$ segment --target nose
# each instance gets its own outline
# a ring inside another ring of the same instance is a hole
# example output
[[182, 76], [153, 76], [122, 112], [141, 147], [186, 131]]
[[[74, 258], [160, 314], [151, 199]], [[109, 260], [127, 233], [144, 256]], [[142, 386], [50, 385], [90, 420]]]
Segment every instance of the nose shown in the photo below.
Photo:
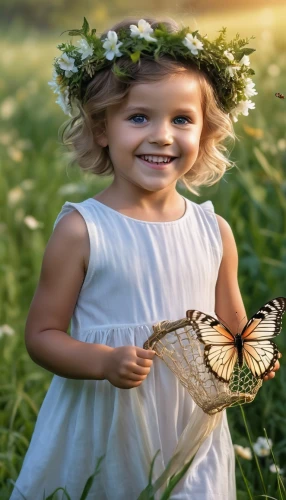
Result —
[[163, 123], [159, 124], [157, 124], [159, 123], [155, 124], [150, 133], [149, 139], [149, 143], [152, 144], [157, 144], [161, 146], [165, 145], [169, 145], [173, 143], [173, 137], [172, 133], [170, 129], [170, 124]]

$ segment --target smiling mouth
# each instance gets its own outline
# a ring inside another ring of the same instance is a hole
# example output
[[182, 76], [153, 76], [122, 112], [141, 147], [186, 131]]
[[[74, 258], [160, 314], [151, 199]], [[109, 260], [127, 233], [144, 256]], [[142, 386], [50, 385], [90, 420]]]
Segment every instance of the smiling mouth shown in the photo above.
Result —
[[147, 155], [141, 155], [136, 157], [148, 163], [155, 165], [167, 165], [173, 162], [176, 158], [177, 157], [167, 157], [169, 158], [165, 161], [161, 161], [163, 160], [156, 162], [146, 158]]

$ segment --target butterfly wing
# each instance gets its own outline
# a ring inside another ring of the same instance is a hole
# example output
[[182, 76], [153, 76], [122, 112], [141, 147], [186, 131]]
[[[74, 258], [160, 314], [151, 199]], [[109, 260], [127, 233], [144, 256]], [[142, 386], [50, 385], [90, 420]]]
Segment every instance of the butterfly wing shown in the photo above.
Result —
[[204, 354], [205, 364], [216, 377], [218, 379], [225, 382], [229, 381], [233, 371], [238, 355], [234, 342], [234, 336], [223, 324], [211, 316], [195, 310], [188, 310], [186, 314], [190, 321], [191, 326], [196, 333], [199, 340], [205, 345]]
[[270, 340], [256, 340], [258, 341], [245, 342], [243, 346], [243, 353], [246, 363], [254, 376], [258, 378], [262, 378], [268, 373], [272, 370], [278, 358], [279, 352], [277, 347], [275, 343]]
[[243, 354], [246, 362], [253, 375], [259, 378], [263, 378], [268, 373], [272, 370], [278, 358], [279, 352], [277, 346], [270, 340], [281, 332], [282, 324], [282, 317], [286, 309], [286, 298], [282, 297], [278, 297], [270, 301], [263, 306], [259, 310], [248, 322], [245, 326], [241, 334], [243, 342]]
[[286, 298], [282, 297], [278, 297], [270, 301], [263, 306], [259, 310], [247, 323], [243, 329], [241, 335], [244, 342], [246, 341], [270, 339], [276, 336], [280, 333], [282, 326], [282, 317], [286, 309]]

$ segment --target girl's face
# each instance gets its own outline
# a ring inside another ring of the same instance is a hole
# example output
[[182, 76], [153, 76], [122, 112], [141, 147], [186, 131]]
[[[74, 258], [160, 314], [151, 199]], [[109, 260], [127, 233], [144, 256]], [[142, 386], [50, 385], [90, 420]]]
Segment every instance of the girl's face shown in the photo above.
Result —
[[[176, 74], [165, 77], [158, 81], [150, 83], [134, 84], [125, 100], [118, 105], [111, 106], [107, 109], [106, 116], [105, 131], [98, 141], [102, 147], [109, 146], [109, 153], [114, 169], [115, 182], [120, 182], [121, 187], [136, 187], [141, 191], [155, 192], [164, 189], [174, 189], [178, 178], [189, 171], [195, 163], [198, 155], [203, 122], [203, 114], [201, 106], [201, 92], [199, 82], [195, 75], [188, 72], [181, 74]], [[161, 162], [167, 159], [168, 163]]]

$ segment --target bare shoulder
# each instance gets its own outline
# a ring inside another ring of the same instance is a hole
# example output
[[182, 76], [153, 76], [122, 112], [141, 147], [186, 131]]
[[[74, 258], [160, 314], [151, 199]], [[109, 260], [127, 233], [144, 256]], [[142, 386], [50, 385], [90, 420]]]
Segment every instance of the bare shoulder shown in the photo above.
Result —
[[228, 222], [222, 217], [220, 215], [216, 214], [215, 213], [220, 231], [221, 236], [223, 245], [223, 253], [229, 252], [231, 251], [236, 252], [236, 244], [232, 229]]
[[86, 272], [88, 265], [90, 249], [89, 244], [89, 238], [87, 229], [86, 224], [83, 218], [77, 210], [72, 211], [60, 219], [55, 228], [51, 236], [50, 241], [53, 240], [55, 245], [59, 244], [60, 245], [63, 243], [68, 250], [75, 249], [80, 251], [78, 252], [82, 255], [84, 268], [85, 272]]
[[221, 216], [217, 214], [215, 214], [219, 227], [222, 237], [226, 235], [231, 233], [232, 235], [232, 230], [228, 222]]
[[68, 327], [72, 315], [85, 278], [85, 259], [89, 257], [89, 241], [88, 234], [85, 222], [82, 217], [77, 211], [73, 211], [60, 219], [53, 232], [49, 240], [44, 253], [41, 271], [38, 285], [30, 307], [26, 325], [25, 335], [27, 347], [32, 345], [33, 338], [38, 332], [51, 329], [66, 331]]

